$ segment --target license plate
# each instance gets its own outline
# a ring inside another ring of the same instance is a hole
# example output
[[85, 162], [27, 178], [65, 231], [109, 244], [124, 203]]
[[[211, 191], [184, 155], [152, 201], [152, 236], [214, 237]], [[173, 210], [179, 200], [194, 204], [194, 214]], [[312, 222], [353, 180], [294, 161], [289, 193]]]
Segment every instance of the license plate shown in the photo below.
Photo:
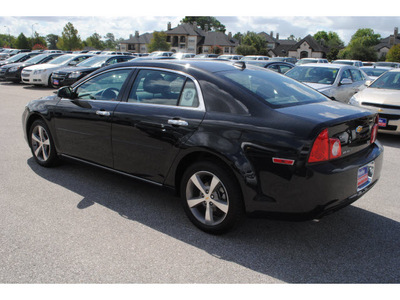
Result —
[[54, 86], [55, 85], [59, 85], [59, 80], [55, 79], [53, 81]]
[[387, 125], [387, 119], [385, 118], [379, 118], [378, 125], [380, 127], [386, 127]]
[[372, 181], [374, 172], [374, 162], [372, 162], [358, 169], [357, 182], [357, 191], [361, 190], [368, 186]]

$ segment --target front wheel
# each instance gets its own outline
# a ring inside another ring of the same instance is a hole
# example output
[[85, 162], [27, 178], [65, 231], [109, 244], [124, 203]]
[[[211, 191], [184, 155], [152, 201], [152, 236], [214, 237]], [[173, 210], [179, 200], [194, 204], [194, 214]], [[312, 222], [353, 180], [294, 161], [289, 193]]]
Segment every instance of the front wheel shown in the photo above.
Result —
[[32, 153], [37, 163], [45, 167], [49, 167], [54, 165], [58, 161], [58, 157], [55, 149], [53, 140], [50, 132], [46, 124], [41, 120], [35, 120], [30, 128], [29, 135], [29, 142]]
[[239, 186], [233, 175], [229, 172], [225, 171], [223, 166], [213, 162], [205, 161], [194, 164], [187, 169], [182, 178], [181, 191], [182, 202], [185, 212], [194, 225], [206, 232], [216, 234], [220, 234], [229, 230], [238, 223], [243, 214], [243, 205], [242, 194]]

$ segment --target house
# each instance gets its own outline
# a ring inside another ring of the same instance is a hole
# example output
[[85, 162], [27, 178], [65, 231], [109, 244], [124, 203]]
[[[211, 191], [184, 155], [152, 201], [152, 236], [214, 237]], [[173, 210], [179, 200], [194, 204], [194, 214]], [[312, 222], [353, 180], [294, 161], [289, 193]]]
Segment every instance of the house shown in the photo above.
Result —
[[378, 56], [378, 60], [379, 59], [386, 56], [391, 47], [395, 45], [400, 44], [400, 36], [398, 32], [398, 27], [396, 27], [395, 26], [393, 35], [390, 35], [390, 36], [383, 39], [381, 39], [380, 43], [373, 48], [377, 51]]
[[262, 36], [267, 42], [268, 55], [272, 57], [284, 57], [288, 56], [289, 49], [294, 45], [296, 44], [296, 40], [285, 40], [279, 39], [279, 33], [276, 34], [276, 38], [273, 37], [273, 33], [271, 30], [270, 34], [268, 34], [264, 32], [258, 33], [258, 35]]
[[299, 59], [311, 57], [309, 58], [326, 58], [327, 53], [329, 52], [329, 48], [326, 46], [321, 44], [314, 39], [311, 35], [307, 35], [307, 36], [288, 49], [288, 55], [289, 57], [293, 57]]
[[135, 31], [135, 35], [130, 35], [130, 39], [126, 40], [120, 42], [120, 51], [122, 52], [143, 53], [147, 53], [147, 44], [149, 44], [152, 38], [153, 34], [151, 33], [147, 33], [140, 35], [139, 36], [139, 31]]

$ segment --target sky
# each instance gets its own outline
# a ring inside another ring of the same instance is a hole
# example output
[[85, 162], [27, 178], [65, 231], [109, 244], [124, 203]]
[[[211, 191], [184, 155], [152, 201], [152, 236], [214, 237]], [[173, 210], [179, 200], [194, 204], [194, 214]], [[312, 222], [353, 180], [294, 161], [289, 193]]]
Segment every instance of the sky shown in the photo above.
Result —
[[[109, 1], [87, 1], [69, 0], [65, 2], [56, 2], [48, 0], [37, 2], [22, 0], [17, 10], [15, 4], [8, 0], [0, 13], [0, 34], [10, 34], [16, 37], [22, 32], [25, 36], [30, 37], [35, 30], [42, 36], [49, 34], [61, 35], [64, 27], [69, 21], [77, 29], [82, 41], [94, 33], [104, 36], [108, 33], [113, 33], [116, 38], [128, 39], [130, 35], [137, 31], [141, 34], [148, 32], [166, 30], [169, 21], [175, 28], [185, 16], [213, 16], [226, 26], [226, 33], [230, 32], [234, 34], [238, 32], [244, 33], [248, 31], [273, 33], [275, 38], [278, 32], [281, 40], [293, 35], [297, 38], [303, 38], [309, 34], [313, 35], [320, 30], [336, 32], [346, 45], [350, 40], [352, 35], [360, 28], [371, 28], [383, 38], [393, 34], [394, 27], [400, 27], [400, 16], [387, 15], [387, 10], [378, 8], [375, 1], [373, 7], [366, 5], [357, 5], [364, 2], [343, 0], [329, 1], [326, 7], [319, 1], [310, 0], [300, 1], [287, 0], [282, 4], [269, 1], [217, 1], [201, 0], [203, 1], [175, 0], [167, 1], [153, 0], [147, 4], [146, 1], [118, 0], [116, 6]], [[399, 12], [400, 4], [396, 4], [392, 11]], [[193, 3], [189, 8], [188, 3]]]

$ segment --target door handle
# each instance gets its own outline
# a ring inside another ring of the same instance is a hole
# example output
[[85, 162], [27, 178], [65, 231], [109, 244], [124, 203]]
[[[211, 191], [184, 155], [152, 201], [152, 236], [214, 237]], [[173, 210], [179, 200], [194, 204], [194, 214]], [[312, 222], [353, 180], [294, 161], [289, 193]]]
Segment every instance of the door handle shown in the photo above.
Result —
[[109, 116], [112, 114], [108, 111], [104, 111], [101, 110], [97, 111], [96, 110], [96, 115], [103, 116]]
[[168, 124], [178, 126], [187, 126], [189, 125], [187, 121], [184, 120], [170, 119], [168, 120]]

